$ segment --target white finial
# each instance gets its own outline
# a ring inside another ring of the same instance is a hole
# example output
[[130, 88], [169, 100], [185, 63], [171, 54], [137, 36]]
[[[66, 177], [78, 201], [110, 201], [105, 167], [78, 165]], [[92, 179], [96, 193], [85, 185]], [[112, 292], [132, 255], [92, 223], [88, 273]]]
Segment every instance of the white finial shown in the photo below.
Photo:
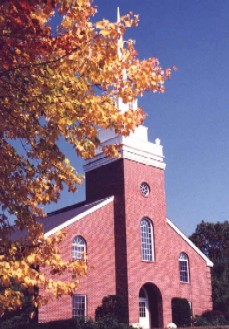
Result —
[[[137, 100], [134, 102], [130, 104], [131, 103], [126, 103], [124, 104], [122, 99], [120, 98], [122, 97], [117, 97], [116, 101], [117, 107], [120, 111], [124, 112], [130, 109], [137, 109]], [[123, 38], [122, 34], [121, 34], [118, 41], [117, 48], [117, 52], [119, 60], [122, 60], [122, 53], [121, 49], [123, 48]], [[117, 7], [117, 23], [119, 23], [121, 22], [120, 11], [119, 7]], [[124, 68], [122, 72], [122, 77], [123, 81], [125, 81], [127, 80], [127, 76], [126, 71]]]
[[118, 6], [117, 9], [117, 22], [120, 22], [120, 11]]
[[[122, 53], [121, 55], [121, 49], [119, 48], [122, 48], [123, 44], [123, 39], [121, 35], [118, 41], [118, 55], [121, 60]], [[118, 6], [117, 9], [117, 23], [119, 23], [121, 19], [120, 18], [120, 11]]]

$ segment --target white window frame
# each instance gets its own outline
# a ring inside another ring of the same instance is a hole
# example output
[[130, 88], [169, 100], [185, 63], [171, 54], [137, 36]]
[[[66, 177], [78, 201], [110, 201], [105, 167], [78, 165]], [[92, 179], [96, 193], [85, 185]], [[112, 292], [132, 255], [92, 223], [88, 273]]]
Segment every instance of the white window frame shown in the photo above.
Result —
[[[147, 261], [152, 262], [155, 260], [154, 245], [154, 234], [153, 225], [150, 219], [146, 217], [144, 217], [143, 219], [142, 217], [140, 224], [141, 244], [141, 260], [143, 261]], [[147, 226], [143, 223], [147, 223], [148, 227], [145, 227]]]
[[79, 235], [75, 237], [72, 242], [72, 259], [75, 260], [82, 260], [86, 259], [87, 248], [86, 241], [82, 236]]
[[179, 255], [179, 272], [180, 282], [185, 283], [189, 283], [190, 281], [190, 277], [189, 260], [188, 256], [185, 252], [181, 252]]
[[[72, 317], [75, 318], [81, 318], [85, 320], [86, 320], [87, 316], [87, 297], [86, 295], [74, 294], [72, 297]], [[79, 307], [80, 306], [81, 306], [83, 302], [84, 308], [80, 307], [77, 308], [77, 302]], [[78, 311], [78, 313], [83, 310], [83, 314], [77, 314]], [[78, 300], [78, 301], [76, 300], [77, 298]]]

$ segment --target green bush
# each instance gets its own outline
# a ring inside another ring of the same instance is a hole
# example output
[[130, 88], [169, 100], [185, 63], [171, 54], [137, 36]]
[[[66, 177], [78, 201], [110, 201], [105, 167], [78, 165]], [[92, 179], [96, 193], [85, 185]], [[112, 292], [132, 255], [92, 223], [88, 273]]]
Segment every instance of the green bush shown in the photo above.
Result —
[[0, 329], [130, 329], [131, 327], [126, 324], [120, 323], [115, 319], [110, 316], [105, 316], [97, 322], [91, 320], [85, 321], [81, 319], [72, 319], [68, 320], [56, 321], [45, 323], [37, 324], [39, 323], [30, 323], [26, 318], [16, 316], [4, 321], [0, 325]]
[[36, 329], [69, 329], [77, 329], [75, 321], [72, 319], [68, 319], [70, 320], [62, 320], [49, 322], [47, 323], [37, 324], [37, 328], [33, 328]]
[[180, 298], [173, 298], [172, 301], [172, 322], [176, 324], [179, 327], [187, 327], [191, 326], [192, 315], [191, 312], [190, 306], [187, 300], [188, 299]]
[[98, 325], [98, 329], [128, 329], [132, 328], [132, 327], [124, 323], [120, 323], [117, 318], [115, 318], [109, 315], [105, 316], [104, 317], [95, 323]]
[[99, 321], [104, 318], [104, 317], [108, 319], [109, 318], [116, 319], [118, 323], [123, 323], [127, 322], [127, 306], [124, 300], [121, 296], [115, 295], [107, 295], [109, 296], [105, 296], [102, 300], [102, 305], [97, 308], [95, 312], [95, 317], [96, 321]]
[[205, 327], [210, 326], [210, 323], [209, 322], [205, 317], [201, 316], [195, 316], [194, 320], [193, 321], [193, 325], [196, 327]]
[[27, 318], [19, 316], [15, 316], [11, 318], [4, 321], [0, 324], [0, 329], [63, 329], [75, 329], [77, 328], [73, 320], [56, 321], [47, 323], [37, 324], [39, 323], [30, 322]]
[[215, 310], [208, 310], [210, 311], [205, 311], [201, 316], [197, 316], [195, 317], [193, 322], [194, 326], [214, 326], [225, 325], [229, 324], [229, 321], [227, 321], [224, 315], [221, 311]]
[[10, 318], [6, 319], [2, 321], [0, 325], [0, 329], [22, 329], [33, 328], [34, 324], [30, 323], [27, 317], [23, 316], [13, 316]]

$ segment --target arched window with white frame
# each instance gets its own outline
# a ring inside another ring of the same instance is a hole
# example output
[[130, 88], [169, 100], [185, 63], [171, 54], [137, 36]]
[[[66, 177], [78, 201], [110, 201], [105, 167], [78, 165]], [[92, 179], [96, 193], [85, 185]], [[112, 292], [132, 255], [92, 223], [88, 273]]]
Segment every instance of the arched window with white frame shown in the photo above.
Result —
[[73, 239], [72, 246], [72, 259], [75, 260], [81, 260], [85, 259], [86, 255], [86, 243], [85, 239], [81, 236], [77, 236]]
[[141, 259], [144, 261], [154, 261], [154, 244], [153, 227], [152, 222], [147, 218], [143, 218], [141, 221], [140, 230], [141, 228]]
[[184, 282], [186, 283], [190, 282], [189, 266], [189, 262], [187, 254], [183, 252], [181, 252], [179, 256], [179, 266], [180, 282]]

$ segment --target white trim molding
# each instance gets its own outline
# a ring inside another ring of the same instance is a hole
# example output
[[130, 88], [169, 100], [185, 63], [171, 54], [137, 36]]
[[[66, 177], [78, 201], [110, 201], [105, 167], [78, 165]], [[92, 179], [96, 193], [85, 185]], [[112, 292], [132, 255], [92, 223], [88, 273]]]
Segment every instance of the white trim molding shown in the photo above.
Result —
[[117, 136], [114, 131], [110, 130], [106, 131], [101, 130], [99, 133], [99, 137], [101, 144], [97, 149], [95, 157], [91, 159], [87, 159], [85, 163], [84, 168], [85, 172], [87, 172], [112, 162], [117, 161], [117, 158], [109, 158], [104, 155], [102, 151], [103, 146], [116, 144], [120, 145], [120, 149], [119, 153], [121, 158], [128, 159], [140, 163], [147, 165], [156, 167], [164, 170], [166, 166], [164, 162], [163, 149], [159, 139], [156, 139], [155, 143], [148, 142], [148, 128], [144, 126], [139, 126], [136, 130], [127, 137]]
[[66, 221], [60, 225], [52, 229], [44, 234], [45, 239], [46, 238], [69, 226], [75, 222], [82, 219], [86, 216], [109, 204], [113, 202], [114, 198], [114, 196], [112, 196], [102, 201], [98, 204], [72, 218]]
[[214, 265], [213, 263], [200, 249], [187, 237], [174, 225], [168, 218], [166, 219], [169, 226], [174, 229], [175, 232], [185, 241], [190, 245], [190, 247], [194, 249], [205, 261], [207, 266], [209, 267], [213, 267]]

